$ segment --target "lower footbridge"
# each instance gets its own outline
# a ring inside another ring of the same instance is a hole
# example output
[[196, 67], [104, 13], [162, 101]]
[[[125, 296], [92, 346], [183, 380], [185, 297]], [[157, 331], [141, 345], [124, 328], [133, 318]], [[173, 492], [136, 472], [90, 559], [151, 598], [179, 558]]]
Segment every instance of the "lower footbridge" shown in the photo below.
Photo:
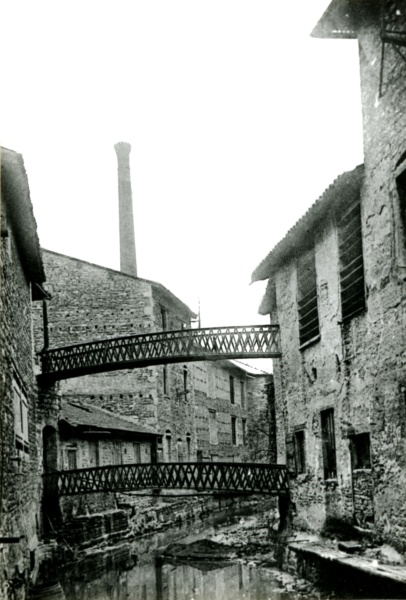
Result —
[[255, 463], [231, 463], [194, 462], [190, 463], [153, 463], [107, 466], [49, 473], [44, 474], [44, 485], [47, 496], [61, 496], [85, 494], [97, 492], [128, 492], [146, 489], [171, 489], [230, 494], [237, 493], [258, 493], [279, 496], [288, 496], [289, 490], [288, 473], [286, 467], [282, 465]]
[[281, 356], [279, 336], [279, 325], [264, 325], [242, 326], [175, 330], [146, 334], [129, 335], [99, 340], [44, 350], [40, 353], [41, 363], [41, 371], [40, 379], [45, 383], [96, 373], [125, 369], [146, 367], [152, 365], [192, 361], [211, 361], [223, 359], [252, 358], [277, 358]]

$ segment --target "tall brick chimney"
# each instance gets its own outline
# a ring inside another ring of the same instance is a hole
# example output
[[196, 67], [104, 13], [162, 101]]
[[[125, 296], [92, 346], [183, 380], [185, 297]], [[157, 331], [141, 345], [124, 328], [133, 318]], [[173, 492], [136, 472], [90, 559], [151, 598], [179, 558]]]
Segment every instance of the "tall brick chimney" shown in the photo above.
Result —
[[118, 182], [119, 204], [119, 220], [120, 242], [120, 270], [130, 275], [137, 276], [137, 270], [133, 214], [131, 182], [129, 156], [131, 149], [131, 144], [124, 142], [118, 142], [114, 147], [116, 151], [118, 163]]

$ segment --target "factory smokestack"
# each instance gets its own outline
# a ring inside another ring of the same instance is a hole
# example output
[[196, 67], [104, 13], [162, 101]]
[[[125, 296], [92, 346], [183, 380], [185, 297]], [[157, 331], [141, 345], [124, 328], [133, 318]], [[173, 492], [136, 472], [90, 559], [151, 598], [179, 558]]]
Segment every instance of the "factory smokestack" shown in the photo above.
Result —
[[129, 156], [131, 149], [131, 144], [124, 142], [118, 142], [114, 147], [116, 151], [118, 163], [118, 182], [119, 204], [119, 220], [120, 242], [120, 270], [130, 275], [137, 276], [137, 270], [133, 214], [131, 182]]

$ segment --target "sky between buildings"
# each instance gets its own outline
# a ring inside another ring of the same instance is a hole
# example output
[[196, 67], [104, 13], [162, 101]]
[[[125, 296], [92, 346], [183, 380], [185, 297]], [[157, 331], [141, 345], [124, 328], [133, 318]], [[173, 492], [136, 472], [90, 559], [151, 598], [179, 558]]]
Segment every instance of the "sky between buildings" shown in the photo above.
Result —
[[33, 204], [42, 247], [119, 270], [117, 167], [114, 143], [125, 140], [132, 145], [131, 162], [138, 268], [139, 276], [161, 282], [197, 312], [200, 297], [203, 326], [263, 323], [269, 320], [256, 314], [265, 287], [260, 283], [249, 285], [253, 269], [340, 173], [362, 163], [362, 134], [357, 41], [311, 39], [310, 34], [329, 1], [196, 0], [34, 1], [4, 2], [0, 12], [2, 56], [0, 114], [1, 145], [23, 153], [28, 174]]

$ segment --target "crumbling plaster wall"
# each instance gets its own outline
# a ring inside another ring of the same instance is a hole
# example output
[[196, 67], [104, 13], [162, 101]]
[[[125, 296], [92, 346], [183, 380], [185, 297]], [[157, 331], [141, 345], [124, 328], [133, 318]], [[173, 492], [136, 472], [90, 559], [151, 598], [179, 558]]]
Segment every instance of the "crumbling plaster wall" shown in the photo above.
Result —
[[[349, 442], [341, 434], [341, 425], [348, 419], [357, 420], [363, 404], [355, 401], [348, 415], [349, 407], [345, 402], [346, 387], [343, 369], [343, 361], [339, 320], [338, 289], [338, 261], [336, 232], [331, 219], [317, 233], [315, 240], [315, 249], [320, 325], [320, 340], [299, 350], [299, 329], [297, 303], [297, 283], [296, 260], [291, 260], [284, 264], [276, 275], [277, 317], [281, 328], [282, 358], [274, 362], [274, 367], [279, 462], [286, 462], [286, 434], [289, 438], [298, 429], [305, 429], [306, 473], [292, 477], [292, 498], [296, 505], [298, 525], [320, 530], [327, 518], [348, 518], [348, 499], [351, 495]], [[324, 481], [320, 415], [320, 411], [334, 407], [338, 475], [337, 480], [328, 482]]]
[[362, 199], [365, 242], [364, 247], [368, 297], [367, 327], [365, 331], [353, 332], [352, 349], [357, 343], [359, 349], [351, 369], [351, 385], [370, 400], [373, 463], [375, 526], [384, 539], [406, 551], [406, 422], [405, 305], [406, 255], [405, 230], [395, 178], [405, 169], [406, 135], [406, 63], [391, 44], [386, 44], [384, 62], [381, 66], [382, 46], [378, 27], [371, 26], [362, 30], [359, 36], [365, 164], [365, 181]]

